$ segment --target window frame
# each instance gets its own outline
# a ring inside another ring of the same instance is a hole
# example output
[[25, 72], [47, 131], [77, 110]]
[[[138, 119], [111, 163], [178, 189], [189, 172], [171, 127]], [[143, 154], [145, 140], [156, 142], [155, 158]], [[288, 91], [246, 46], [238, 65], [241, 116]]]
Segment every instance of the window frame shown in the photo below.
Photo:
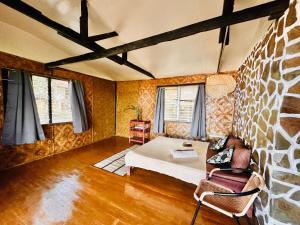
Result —
[[181, 120], [180, 119], [180, 102], [191, 102], [195, 103], [196, 99], [196, 95], [194, 100], [181, 100], [181, 87], [186, 86], [197, 86], [204, 83], [192, 83], [194, 84], [189, 84], [175, 85], [161, 86], [161, 88], [177, 87], [177, 91], [176, 108], [176, 120], [164, 119], [165, 122], [171, 122], [184, 123], [188, 123], [188, 124], [192, 123], [192, 119], [191, 117], [191, 121]]
[[[71, 121], [57, 122], [53, 122], [53, 116], [52, 111], [53, 113], [52, 106], [52, 97], [51, 80], [58, 80], [65, 81], [69, 83], [71, 81], [68, 79], [60, 78], [56, 77], [52, 77], [44, 75], [42, 75], [33, 73], [32, 72], [31, 77], [35, 76], [40, 77], [47, 78], [48, 84], [48, 113], [49, 119], [48, 123], [44, 123], [41, 125], [47, 125], [64, 124], [68, 124], [73, 123], [72, 119]], [[70, 103], [71, 105], [71, 102]]]

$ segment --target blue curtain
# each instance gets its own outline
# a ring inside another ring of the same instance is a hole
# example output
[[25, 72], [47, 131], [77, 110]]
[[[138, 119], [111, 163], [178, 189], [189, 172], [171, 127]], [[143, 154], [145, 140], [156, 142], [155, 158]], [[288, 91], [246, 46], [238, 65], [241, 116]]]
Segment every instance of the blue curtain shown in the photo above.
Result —
[[200, 84], [198, 88], [198, 90], [195, 102], [193, 113], [191, 131], [191, 136], [194, 137], [200, 137], [205, 138], [206, 136], [206, 121], [205, 102], [205, 86], [204, 84]]
[[154, 121], [154, 133], [161, 134], [159, 133], [164, 133], [164, 120], [165, 102], [165, 89], [163, 88], [158, 88], [157, 93], [156, 101], [156, 105]]
[[87, 114], [86, 109], [84, 97], [85, 99], [85, 96], [84, 89], [81, 81], [76, 80], [72, 80], [69, 84], [70, 85], [71, 99], [71, 107], [72, 113], [73, 127], [74, 133], [81, 133], [89, 129], [88, 124]]
[[2, 142], [4, 145], [21, 144], [29, 144], [34, 143], [38, 140], [44, 140], [45, 138], [38, 114], [37, 107], [33, 91], [33, 88], [30, 73], [18, 70], [8, 70], [8, 77], [9, 81], [7, 83], [6, 93], [3, 93], [6, 95], [5, 116], [3, 130]]

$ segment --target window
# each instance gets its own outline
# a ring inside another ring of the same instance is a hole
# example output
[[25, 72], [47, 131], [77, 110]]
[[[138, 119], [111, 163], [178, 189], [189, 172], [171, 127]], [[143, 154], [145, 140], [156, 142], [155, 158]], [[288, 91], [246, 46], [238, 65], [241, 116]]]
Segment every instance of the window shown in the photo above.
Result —
[[169, 121], [190, 122], [192, 121], [192, 117], [194, 104], [198, 88], [198, 86], [196, 85], [187, 85], [189, 86], [184, 86], [166, 87], [165, 90], [165, 120]]
[[44, 77], [36, 76], [32, 76], [33, 88], [37, 106], [39, 116], [41, 124], [46, 124], [50, 122], [49, 108], [48, 89], [48, 78]]
[[72, 121], [72, 117], [70, 103], [70, 95], [68, 81], [56, 79], [33, 75], [32, 77], [33, 87], [34, 94], [36, 99], [37, 107], [41, 123], [43, 124], [54, 123], [68, 122]]
[[52, 113], [52, 123], [55, 123], [72, 121], [72, 116], [71, 112], [70, 99], [69, 86], [67, 81], [59, 80], [55, 79], [51, 79], [51, 93]]

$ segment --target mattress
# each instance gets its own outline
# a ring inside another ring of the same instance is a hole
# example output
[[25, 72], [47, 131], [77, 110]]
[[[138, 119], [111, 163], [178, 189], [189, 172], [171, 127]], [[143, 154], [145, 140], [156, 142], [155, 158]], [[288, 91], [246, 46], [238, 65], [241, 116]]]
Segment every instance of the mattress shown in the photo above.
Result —
[[151, 141], [135, 149], [128, 152], [125, 156], [125, 165], [129, 167], [136, 167], [157, 172], [163, 174], [174, 177], [183, 181], [197, 185], [199, 184], [200, 180], [206, 178], [206, 155], [209, 144], [208, 142], [192, 141], [193, 146], [192, 148], [199, 154], [198, 158], [188, 159], [174, 159], [171, 154], [171, 150], [176, 149], [183, 149], [182, 144], [188, 140], [163, 137], [157, 137]]

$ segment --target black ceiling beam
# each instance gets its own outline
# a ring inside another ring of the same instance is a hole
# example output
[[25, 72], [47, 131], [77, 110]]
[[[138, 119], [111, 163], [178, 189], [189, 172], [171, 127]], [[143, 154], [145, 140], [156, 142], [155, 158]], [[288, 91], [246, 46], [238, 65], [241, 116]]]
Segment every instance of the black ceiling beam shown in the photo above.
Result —
[[[223, 10], [222, 15], [225, 16], [225, 15], [229, 15], [233, 12], [234, 8], [234, 0], [224, 0]], [[219, 43], [224, 43], [224, 39], [225, 41], [225, 45], [228, 45], [229, 43], [229, 36], [230, 30], [228, 25], [227, 31], [227, 35], [225, 36], [226, 31], [226, 27], [222, 27], [220, 30], [219, 37]]]
[[81, 0], [81, 8], [80, 25], [80, 33], [82, 37], [87, 38], [88, 36], [88, 13], [87, 0]]
[[166, 42], [178, 39], [197, 34], [197, 33], [204, 32], [248, 21], [264, 17], [283, 12], [288, 8], [289, 4], [289, 0], [278, 0], [256, 6], [239, 11], [234, 12], [229, 15], [216, 17], [211, 19], [196, 23], [183, 27], [156, 35], [111, 48], [106, 50], [95, 52], [88, 53], [81, 55], [64, 59], [49, 63], [48, 65], [52, 67], [89, 60], [93, 60], [101, 58], [106, 57], [112, 56], [139, 49], [159, 44], [159, 43]]
[[[76, 43], [93, 51], [102, 51], [106, 49], [92, 41], [88, 40], [82, 38], [81, 34], [80, 34], [73, 30], [52, 20], [45, 16], [38, 10], [20, 0], [0, 0], [0, 2], [25, 15], [57, 31], [59, 35], [60, 35]], [[154, 78], [154, 76], [149, 72], [145, 70], [130, 62], [126, 62], [125, 65], [149, 77]], [[121, 57], [117, 56], [111, 56], [107, 58], [121, 65], [122, 65], [123, 61]]]
[[[222, 42], [220, 51], [218, 60], [217, 73], [219, 73], [221, 68], [221, 61], [225, 45], [226, 45], [226, 40], [222, 40], [224, 41]], [[225, 28], [225, 32], [224, 37], [226, 36], [227, 38], [229, 30], [229, 26]]]
[[275, 14], [269, 15], [271, 16], [267, 19], [270, 20], [274, 20], [275, 18], [275, 20], [280, 18], [284, 13], [285, 12], [280, 12]]
[[118, 35], [118, 33], [114, 31], [112, 32], [92, 36], [88, 37], [88, 3], [87, 0], [81, 0], [81, 8], [80, 27], [80, 33], [83, 38], [89, 38], [89, 40], [94, 42], [96, 41], [103, 40], [109, 38], [114, 37]]
[[98, 35], [90, 36], [89, 39], [91, 41], [98, 41], [106, 39], [113, 37], [118, 36], [118, 33], [114, 31], [112, 32], [106, 33]]
[[127, 62], [128, 54], [127, 52], [123, 53], [122, 52], [122, 57], [123, 63], [126, 63]]
[[[220, 28], [219, 39], [219, 43], [221, 43], [221, 47], [219, 55], [217, 69], [217, 73], [219, 73], [221, 68], [221, 62], [223, 53], [225, 46], [229, 44], [230, 32], [230, 26], [228, 26]], [[234, 9], [234, 0], [224, 0], [222, 15], [224, 16], [232, 14]]]

